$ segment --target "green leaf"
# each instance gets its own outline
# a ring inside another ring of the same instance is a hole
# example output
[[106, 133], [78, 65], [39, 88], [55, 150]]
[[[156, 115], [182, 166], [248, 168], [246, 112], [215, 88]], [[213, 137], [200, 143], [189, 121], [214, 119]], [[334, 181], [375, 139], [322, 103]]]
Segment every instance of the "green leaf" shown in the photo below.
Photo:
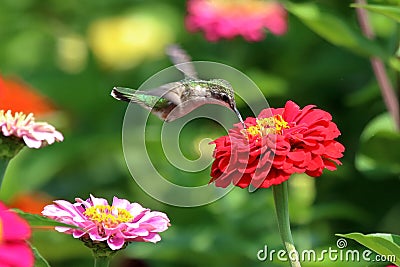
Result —
[[379, 132], [385, 132], [387, 131], [396, 133], [396, 127], [393, 119], [390, 115], [389, 113], [384, 113], [380, 115], [371, 120], [368, 124], [364, 129], [361, 135], [361, 139], [362, 141], [366, 141], [371, 138]]
[[53, 227], [58, 226], [71, 228], [75, 228], [75, 229], [79, 228], [79, 227], [72, 225], [67, 224], [58, 222], [54, 220], [50, 219], [46, 217], [35, 214], [27, 213], [17, 209], [11, 209], [15, 212], [21, 217], [27, 221], [31, 227]]
[[398, 55], [396, 57], [392, 57], [389, 59], [389, 63], [392, 68], [397, 71], [400, 72], [400, 61]]
[[352, 4], [349, 6], [356, 8], [363, 8], [376, 13], [381, 14], [385, 16], [395, 20], [395, 21], [400, 22], [400, 7], [396, 6], [380, 5], [366, 5], [356, 4]]
[[388, 57], [381, 47], [372, 41], [365, 38], [362, 34], [357, 31], [354, 31], [345, 21], [334, 14], [327, 11], [323, 11], [314, 3], [303, 3], [299, 4], [291, 3], [286, 3], [286, 9], [294, 15], [313, 31], [332, 44], [346, 48], [358, 54], [369, 56], [377, 56], [386, 59]]
[[34, 267], [50, 267], [49, 263], [43, 257], [36, 248], [31, 243], [30, 246], [33, 252], [35, 260]]
[[400, 156], [400, 133], [396, 131], [393, 120], [388, 113], [379, 116], [373, 120], [367, 125], [362, 134], [360, 140], [360, 147], [356, 157], [356, 165], [357, 169], [372, 177], [381, 178], [385, 176], [400, 175], [400, 164], [399, 160]]
[[345, 95], [345, 102], [347, 106], [352, 107], [367, 105], [372, 102], [376, 99], [381, 97], [381, 94], [378, 86], [377, 85], [375, 79], [364, 86], [360, 88], [356, 91]]
[[370, 234], [366, 235], [359, 233], [351, 233], [349, 234], [335, 234], [338, 236], [347, 238], [352, 239], [381, 255], [383, 255], [387, 257], [390, 256], [390, 260], [388, 257], [388, 261], [391, 261], [393, 264], [400, 265], [400, 236], [391, 234], [379, 233]]

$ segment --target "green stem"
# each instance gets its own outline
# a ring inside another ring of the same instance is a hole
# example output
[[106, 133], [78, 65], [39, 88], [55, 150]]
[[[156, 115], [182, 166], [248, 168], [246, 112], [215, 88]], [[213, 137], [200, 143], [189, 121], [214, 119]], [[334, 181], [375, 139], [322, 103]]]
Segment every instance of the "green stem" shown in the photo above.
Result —
[[290, 228], [289, 212], [288, 207], [288, 196], [287, 181], [277, 185], [273, 186], [272, 188], [274, 199], [276, 214], [277, 214], [278, 226], [281, 238], [286, 250], [289, 261], [291, 267], [301, 267], [298, 255], [298, 253], [295, 248]]
[[108, 267], [110, 262], [111, 257], [105, 256], [97, 256], [93, 257], [95, 258], [94, 266], [97, 267]]
[[4, 178], [7, 167], [9, 163], [10, 159], [4, 158], [0, 158], [0, 190], [1, 188], [2, 182]]

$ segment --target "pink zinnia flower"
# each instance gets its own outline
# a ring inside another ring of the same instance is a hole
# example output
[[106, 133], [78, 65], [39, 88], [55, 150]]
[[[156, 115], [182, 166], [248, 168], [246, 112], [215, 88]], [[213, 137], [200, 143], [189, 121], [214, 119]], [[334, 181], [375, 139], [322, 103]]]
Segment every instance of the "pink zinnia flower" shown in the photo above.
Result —
[[27, 222], [18, 216], [13, 212], [9, 210], [0, 201], [0, 266], [9, 267], [30, 267], [34, 265], [34, 257], [29, 245], [26, 241], [30, 236], [31, 232], [30, 228]]
[[250, 117], [245, 120], [246, 129], [243, 128], [241, 123], [235, 124], [233, 129], [230, 129], [228, 135], [219, 138], [212, 142], [215, 146], [214, 155], [215, 160], [212, 165], [211, 176], [211, 182], [215, 182], [216, 186], [225, 187], [231, 183], [242, 188], [251, 185], [256, 188], [265, 188], [285, 182], [294, 173], [305, 173], [314, 177], [320, 176], [325, 168], [329, 170], [336, 170], [336, 164], [342, 164], [338, 159], [343, 156], [344, 146], [335, 140], [339, 136], [340, 132], [329, 113], [320, 109], [316, 109], [314, 105], [308, 105], [302, 109], [292, 101], [288, 101], [284, 108], [271, 108], [265, 109], [255, 118]]
[[281, 4], [275, 1], [253, 0], [188, 0], [187, 7], [188, 14], [186, 18], [186, 25], [189, 31], [196, 31], [200, 30], [204, 31], [206, 39], [210, 41], [216, 41], [221, 38], [230, 39], [240, 35], [244, 37], [247, 41], [259, 41], [265, 38], [264, 27], [272, 33], [276, 35], [283, 35], [287, 30], [287, 13]]
[[75, 229], [63, 227], [56, 227], [57, 231], [73, 235], [74, 238], [89, 238], [94, 241], [102, 241], [107, 242], [108, 246], [113, 250], [117, 250], [122, 248], [126, 242], [151, 242], [155, 243], [162, 240], [158, 233], [166, 230], [170, 225], [167, 215], [161, 212], [154, 211], [144, 208], [139, 203], [131, 203], [127, 200], [114, 197], [111, 207], [108, 203], [107, 200], [90, 195], [90, 198], [85, 201], [77, 197], [74, 204], [64, 200], [57, 200], [51, 205], [46, 206], [42, 212], [43, 215], [57, 221], [79, 227], [81, 229]]
[[36, 122], [32, 113], [26, 115], [21, 112], [16, 112], [13, 116], [9, 109], [6, 113], [4, 110], [0, 110], [0, 129], [1, 133], [5, 136], [14, 136], [23, 139], [27, 147], [34, 148], [39, 148], [52, 143], [57, 142], [63, 141], [63, 135], [59, 132], [51, 125], [45, 122]]

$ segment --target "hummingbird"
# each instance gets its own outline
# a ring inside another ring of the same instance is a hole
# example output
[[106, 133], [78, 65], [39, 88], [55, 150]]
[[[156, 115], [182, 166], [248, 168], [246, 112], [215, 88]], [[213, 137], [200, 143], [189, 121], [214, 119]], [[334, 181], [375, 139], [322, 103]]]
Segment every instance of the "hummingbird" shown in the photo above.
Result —
[[179, 81], [168, 83], [147, 91], [141, 91], [123, 87], [115, 87], [112, 89], [111, 96], [118, 100], [137, 103], [166, 122], [170, 122], [184, 116], [193, 110], [205, 104], [215, 104], [227, 107], [234, 111], [245, 129], [246, 127], [242, 118], [236, 106], [233, 87], [228, 81], [221, 79], [217, 79], [203, 80], [199, 78], [189, 55], [177, 45], [171, 45], [167, 47], [166, 52], [174, 65], [184, 75], [184, 79]]

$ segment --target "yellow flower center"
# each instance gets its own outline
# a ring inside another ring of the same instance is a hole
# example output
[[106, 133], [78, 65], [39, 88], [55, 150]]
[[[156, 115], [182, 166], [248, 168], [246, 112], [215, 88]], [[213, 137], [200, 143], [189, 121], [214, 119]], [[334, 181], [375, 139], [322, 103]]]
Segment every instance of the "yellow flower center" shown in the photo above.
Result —
[[85, 210], [84, 215], [92, 221], [100, 223], [107, 227], [111, 228], [116, 226], [121, 223], [130, 222], [134, 217], [127, 210], [108, 205], [97, 205], [89, 208]]
[[274, 115], [274, 116], [266, 118], [258, 119], [256, 119], [256, 125], [251, 126], [244, 130], [242, 130], [244, 134], [245, 134], [252, 136], [265, 136], [269, 134], [280, 134], [280, 136], [283, 132], [283, 129], [287, 129], [290, 128], [287, 122], [283, 119], [281, 115]]
[[250, 14], [266, 12], [264, 11], [269, 8], [269, 3], [265, 1], [257, 0], [208, 0], [208, 2], [219, 10], [224, 13], [227, 13], [239, 15], [244, 13], [245, 14]]

